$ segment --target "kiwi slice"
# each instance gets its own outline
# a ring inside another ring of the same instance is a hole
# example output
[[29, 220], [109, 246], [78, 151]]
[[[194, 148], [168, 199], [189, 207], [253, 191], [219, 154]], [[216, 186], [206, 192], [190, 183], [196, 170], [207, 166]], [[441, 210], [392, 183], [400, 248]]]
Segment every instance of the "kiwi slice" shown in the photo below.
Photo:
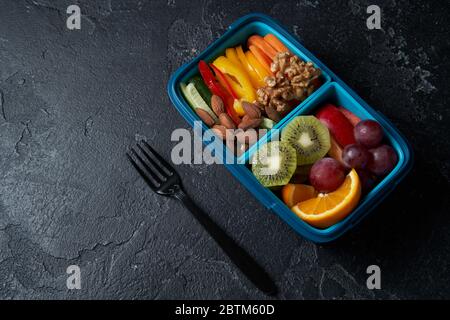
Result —
[[289, 182], [295, 171], [297, 166], [296, 153], [295, 149], [287, 143], [278, 141], [274, 141], [263, 145], [255, 154], [252, 159], [252, 171], [255, 176], [261, 183], [264, 187], [274, 187], [286, 185]]
[[326, 155], [330, 148], [330, 135], [327, 127], [323, 124], [315, 116], [298, 116], [288, 123], [281, 133], [281, 140], [290, 144], [297, 152], [297, 161], [298, 165], [304, 165], [313, 163]]

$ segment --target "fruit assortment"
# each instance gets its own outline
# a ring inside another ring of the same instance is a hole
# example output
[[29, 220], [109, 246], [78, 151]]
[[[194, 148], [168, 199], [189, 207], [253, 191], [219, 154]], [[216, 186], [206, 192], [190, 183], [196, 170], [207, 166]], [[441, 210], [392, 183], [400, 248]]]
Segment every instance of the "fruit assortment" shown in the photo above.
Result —
[[295, 117], [282, 129], [280, 141], [268, 142], [259, 149], [252, 158], [252, 172], [262, 185], [270, 188], [279, 195], [286, 205], [303, 220], [317, 228], [327, 228], [345, 218], [358, 204], [362, 195], [366, 194], [376, 185], [377, 181], [387, 175], [397, 164], [398, 158], [394, 148], [383, 143], [384, 133], [380, 124], [373, 120], [362, 120], [347, 109], [329, 104], [325, 104], [313, 115]]
[[[235, 47], [227, 48], [223, 54], [210, 63], [203, 61], [198, 62], [199, 74], [180, 85], [181, 91], [189, 104], [206, 125], [214, 130], [218, 136], [224, 139], [228, 129], [240, 129], [244, 131], [257, 128], [270, 129], [285, 116], [296, 106], [316, 90], [321, 84], [321, 71], [310, 62], [305, 62], [295, 55], [273, 34], [268, 34], [264, 36], [252, 35], [247, 40], [246, 49], [241, 45]], [[246, 140], [243, 146], [244, 151], [258, 139]]]

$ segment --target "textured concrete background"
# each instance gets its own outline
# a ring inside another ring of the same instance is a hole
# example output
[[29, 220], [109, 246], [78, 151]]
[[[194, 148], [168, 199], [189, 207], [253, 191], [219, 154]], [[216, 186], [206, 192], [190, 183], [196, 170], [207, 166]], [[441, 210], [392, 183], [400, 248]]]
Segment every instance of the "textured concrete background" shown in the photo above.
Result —
[[[42, 0], [0, 0], [0, 298], [147, 298], [265, 298], [240, 274], [191, 217], [177, 202], [154, 195], [126, 161], [125, 151], [135, 140], [145, 137], [168, 158], [172, 129], [188, 126], [171, 104], [166, 93], [166, 83], [171, 73], [202, 50], [240, 16], [256, 11], [269, 14], [285, 24], [303, 43], [375, 108], [380, 110], [415, 144], [416, 164], [411, 175], [358, 228], [332, 244], [316, 245], [302, 239], [278, 218], [260, 205], [222, 166], [181, 166], [179, 170], [189, 191], [196, 201], [273, 275], [281, 291], [280, 298], [442, 298], [450, 296], [449, 135], [449, 58], [448, 1], [412, 5], [410, 1], [346, 1], [339, 7], [332, 1], [243, 1], [239, 6], [232, 1]], [[84, 15], [81, 31], [69, 31], [65, 26], [67, 5], [78, 3]], [[365, 26], [367, 4], [378, 4], [382, 9], [382, 31], [369, 31]], [[382, 269], [382, 291], [366, 290], [366, 267], [377, 263]], [[78, 264], [82, 271], [82, 290], [66, 290], [66, 266]]]

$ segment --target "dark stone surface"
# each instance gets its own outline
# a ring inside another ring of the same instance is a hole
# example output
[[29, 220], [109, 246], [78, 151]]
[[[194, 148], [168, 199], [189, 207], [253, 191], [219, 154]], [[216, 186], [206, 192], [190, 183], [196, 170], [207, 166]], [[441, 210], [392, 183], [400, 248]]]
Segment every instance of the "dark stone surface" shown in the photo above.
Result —
[[[179, 170], [192, 196], [272, 274], [281, 290], [280, 297], [289, 299], [342, 298], [448, 298], [450, 293], [449, 142], [449, 35], [448, 27], [449, 8], [447, 2], [372, 1], [368, 3], [350, 0], [338, 5], [333, 1], [246, 1], [236, 6], [235, 1], [170, 1], [105, 0], [101, 1], [1, 0], [0, 10], [0, 298], [152, 298], [266, 298], [244, 278], [178, 203], [152, 194], [126, 161], [125, 150], [136, 140], [146, 136], [166, 158], [170, 153], [172, 129], [188, 126], [166, 97], [166, 84], [171, 72], [202, 50], [236, 19], [250, 12], [263, 12], [278, 18], [313, 52], [374, 107], [386, 115], [415, 144], [416, 164], [411, 174], [359, 227], [336, 242], [326, 245], [315, 245], [300, 237], [277, 217], [264, 208], [221, 166], [181, 166]], [[70, 31], [65, 27], [66, 7], [78, 2], [84, 14], [81, 31]], [[367, 5], [374, 3], [382, 8], [382, 31], [369, 31], [365, 26]], [[366, 267], [377, 263], [382, 269], [382, 291], [369, 291], [366, 287]], [[78, 264], [82, 271], [82, 290], [66, 290], [66, 266]]]

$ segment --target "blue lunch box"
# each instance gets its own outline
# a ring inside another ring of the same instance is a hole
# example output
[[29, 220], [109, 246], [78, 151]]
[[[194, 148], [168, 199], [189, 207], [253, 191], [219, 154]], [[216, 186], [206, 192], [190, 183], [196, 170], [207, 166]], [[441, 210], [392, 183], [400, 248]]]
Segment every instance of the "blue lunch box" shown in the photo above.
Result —
[[[273, 211], [301, 235], [310, 240], [319, 243], [329, 242], [339, 237], [357, 224], [375, 208], [396, 186], [412, 168], [413, 158], [412, 149], [402, 134], [383, 115], [372, 108], [319, 60], [296, 40], [289, 32], [270, 17], [260, 14], [250, 14], [235, 21], [224, 34], [192, 61], [180, 67], [171, 77], [168, 84], [168, 93], [172, 102], [178, 110], [191, 126], [200, 119], [185, 100], [181, 92], [180, 83], [186, 82], [193, 76], [198, 73], [198, 61], [203, 60], [210, 62], [224, 53], [226, 48], [244, 44], [249, 36], [256, 34], [263, 36], [269, 33], [273, 34], [277, 37], [295, 54], [305, 61], [311, 61], [322, 70], [322, 86], [320, 87], [286, 116], [270, 131], [248, 150], [231, 164], [225, 162], [226, 168], [265, 206]], [[385, 177], [366, 195], [362, 197], [359, 204], [346, 218], [334, 225], [325, 229], [316, 228], [303, 221], [293, 212], [269, 189], [261, 185], [245, 164], [258, 147], [270, 140], [275, 129], [282, 130], [295, 116], [311, 114], [325, 103], [331, 103], [344, 107], [362, 119], [372, 119], [380, 123], [384, 130], [385, 138], [397, 152], [398, 162], [395, 168]], [[236, 158], [229, 149], [225, 148], [223, 157], [229, 158]], [[207, 126], [203, 124], [201, 130], [207, 130]]]

